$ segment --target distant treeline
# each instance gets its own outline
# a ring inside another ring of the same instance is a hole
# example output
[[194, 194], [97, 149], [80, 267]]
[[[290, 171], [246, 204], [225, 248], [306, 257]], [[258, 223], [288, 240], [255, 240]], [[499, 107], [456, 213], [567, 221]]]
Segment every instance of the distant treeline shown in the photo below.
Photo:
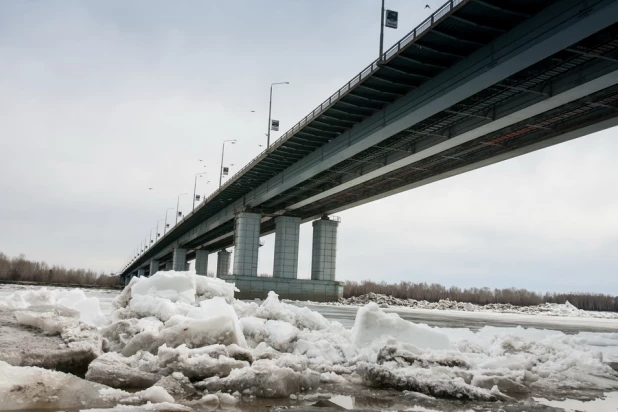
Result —
[[120, 277], [109, 274], [98, 273], [91, 270], [77, 269], [68, 269], [62, 266], [51, 266], [44, 262], [36, 262], [28, 260], [22, 255], [11, 258], [0, 252], [0, 281], [13, 281], [26, 282], [67, 284], [92, 285], [107, 287], [120, 285]]
[[562, 304], [568, 301], [580, 309], [596, 311], [607, 311], [618, 312], [618, 297], [604, 294], [580, 293], [548, 293], [542, 294], [523, 289], [510, 288], [506, 289], [474, 288], [445, 287], [439, 284], [403, 282], [396, 284], [388, 284], [384, 282], [377, 283], [372, 281], [346, 281], [344, 288], [344, 297], [348, 298], [363, 295], [371, 292], [384, 294], [403, 299], [425, 300], [431, 302], [437, 302], [442, 299], [449, 299], [455, 301], [468, 302], [480, 305], [484, 305], [492, 303], [511, 304], [515, 306], [527, 306], [548, 303], [558, 303]]

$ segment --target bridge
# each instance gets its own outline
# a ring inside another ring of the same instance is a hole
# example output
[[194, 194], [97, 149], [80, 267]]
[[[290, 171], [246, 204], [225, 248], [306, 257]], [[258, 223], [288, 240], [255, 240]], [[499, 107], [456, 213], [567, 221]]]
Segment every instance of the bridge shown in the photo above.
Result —
[[[336, 278], [336, 248], [338, 220], [332, 217], [336, 212], [618, 125], [618, 0], [451, 0], [348, 82], [247, 165], [167, 233], [123, 268], [121, 277], [150, 275], [161, 269], [184, 270], [188, 259], [195, 259], [196, 273], [205, 275], [209, 253], [218, 253], [217, 277], [237, 283], [242, 297], [263, 297], [267, 290], [274, 290], [286, 297], [317, 300], [333, 300], [343, 290]], [[297, 280], [299, 225], [313, 220], [311, 280]], [[273, 278], [256, 277], [260, 235], [276, 233]], [[230, 253], [225, 249], [234, 245], [234, 259], [230, 275]]]

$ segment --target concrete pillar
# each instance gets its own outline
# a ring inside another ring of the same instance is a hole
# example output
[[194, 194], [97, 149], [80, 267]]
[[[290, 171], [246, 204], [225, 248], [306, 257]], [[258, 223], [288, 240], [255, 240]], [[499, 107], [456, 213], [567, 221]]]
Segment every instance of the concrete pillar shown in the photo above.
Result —
[[239, 276], [253, 276], [257, 277], [257, 271], [261, 214], [257, 213], [241, 212], [236, 217], [235, 228], [234, 251], [233, 274]]
[[172, 261], [166, 261], [165, 264], [165, 271], [169, 271], [172, 270]]
[[218, 256], [217, 265], [216, 277], [218, 278], [229, 275], [230, 261], [230, 255], [231, 253], [225, 250], [220, 250], [217, 255]]
[[132, 276], [130, 275], [128, 275], [124, 277], [124, 284], [125, 286], [128, 285], [130, 281]]
[[206, 276], [208, 267], [208, 258], [209, 252], [206, 250], [196, 250], [195, 267], [196, 274]]
[[312, 222], [313, 228], [312, 259], [311, 274], [311, 280], [327, 280], [334, 281], [336, 278], [336, 258], [337, 236], [337, 229], [339, 222], [334, 220], [324, 219], [325, 218]]
[[185, 271], [186, 269], [186, 249], [180, 248], [175, 248], [173, 251], [173, 257], [172, 270], [177, 271]]
[[153, 276], [156, 272], [157, 273], [159, 265], [159, 262], [155, 260], [151, 260], [150, 265], [149, 272], [150, 270], [149, 276]]
[[287, 278], [296, 279], [298, 270], [299, 235], [301, 219], [298, 217], [280, 216], [275, 219], [276, 226], [273, 277], [278, 278]]
[[137, 275], [139, 277], [144, 277], [145, 275], [145, 268], [138, 268]]

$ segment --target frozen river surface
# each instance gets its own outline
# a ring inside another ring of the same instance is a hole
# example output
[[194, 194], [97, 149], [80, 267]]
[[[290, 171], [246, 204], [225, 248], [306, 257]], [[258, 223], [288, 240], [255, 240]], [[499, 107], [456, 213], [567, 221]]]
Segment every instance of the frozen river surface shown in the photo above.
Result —
[[[614, 320], [551, 316], [431, 310], [423, 309], [389, 308], [384, 311], [397, 313], [402, 319], [439, 328], [452, 336], [467, 336], [471, 331], [479, 335], [490, 333], [496, 336], [503, 334], [524, 334], [528, 336], [546, 336], [564, 333], [581, 338], [593, 350], [602, 352], [605, 362], [618, 362], [618, 322]], [[432, 411], [496, 410], [496, 404], [470, 403], [463, 404], [459, 401], [440, 400], [419, 398], [412, 395], [391, 390], [370, 390], [359, 387], [355, 389], [350, 387], [343, 391], [330, 394], [330, 399], [321, 403], [324, 407], [318, 410], [339, 410], [346, 409]], [[547, 411], [559, 410], [596, 411], [618, 411], [618, 392], [588, 391], [576, 395], [581, 400], [570, 399], [563, 393], [558, 396], [552, 393], [538, 394], [529, 397], [523, 396], [513, 405], [500, 405], [506, 411], [540, 410]], [[333, 306], [295, 302], [296, 306], [304, 306], [323, 315], [326, 319], [340, 322], [345, 327], [349, 329], [353, 326], [359, 307]], [[275, 400], [271, 399], [263, 400], [258, 399], [250, 403], [242, 402], [233, 407], [240, 410], [265, 410], [265, 407], [293, 407], [297, 410], [315, 410], [313, 405], [317, 399], [302, 404], [294, 403], [287, 399]], [[102, 312], [108, 317], [113, 310], [112, 302], [121, 291], [109, 290], [84, 289], [86, 296], [98, 298]], [[31, 287], [0, 285], [0, 302], [15, 291], [31, 289]], [[590, 398], [582, 401], [582, 397]]]

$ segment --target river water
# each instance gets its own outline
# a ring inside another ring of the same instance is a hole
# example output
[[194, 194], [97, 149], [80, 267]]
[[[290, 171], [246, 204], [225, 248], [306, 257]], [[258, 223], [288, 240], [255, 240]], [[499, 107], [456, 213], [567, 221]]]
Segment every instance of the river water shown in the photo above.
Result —
[[[569, 394], [536, 394], [532, 397], [525, 397], [512, 404], [465, 403], [455, 400], [436, 400], [420, 398], [412, 393], [403, 393], [391, 390], [375, 390], [359, 387], [349, 388], [344, 391], [330, 394], [330, 399], [313, 399], [309, 402], [294, 402], [287, 399], [275, 400], [256, 400], [249, 403], [242, 402], [235, 407], [243, 411], [264, 411], [271, 407], [275, 409], [286, 409], [292, 407], [297, 411], [310, 410], [315, 411], [360, 409], [369, 410], [446, 411], [492, 411], [496, 410], [513, 411], [588, 411], [595, 412], [618, 411], [618, 392], [594, 392], [583, 394], [578, 392], [577, 399], [570, 399]], [[529, 315], [477, 312], [463, 312], [399, 308], [389, 308], [384, 311], [398, 313], [402, 318], [410, 321], [448, 329], [459, 329], [464, 328], [476, 331], [487, 326], [495, 327], [497, 331], [507, 332], [514, 327], [561, 331], [568, 334], [586, 334], [587, 336], [604, 333], [618, 333], [618, 322], [614, 320], [582, 318], [566, 318], [536, 315]], [[300, 306], [306, 306], [330, 320], [338, 321], [348, 328], [352, 328], [358, 307], [334, 306], [296, 302]], [[84, 289], [85, 295], [98, 297], [103, 314], [110, 315], [113, 310], [112, 301], [120, 292], [116, 290]], [[603, 352], [606, 357], [614, 361], [618, 360], [618, 346], [593, 348]], [[0, 299], [18, 290], [22, 290], [31, 287], [0, 285]]]

